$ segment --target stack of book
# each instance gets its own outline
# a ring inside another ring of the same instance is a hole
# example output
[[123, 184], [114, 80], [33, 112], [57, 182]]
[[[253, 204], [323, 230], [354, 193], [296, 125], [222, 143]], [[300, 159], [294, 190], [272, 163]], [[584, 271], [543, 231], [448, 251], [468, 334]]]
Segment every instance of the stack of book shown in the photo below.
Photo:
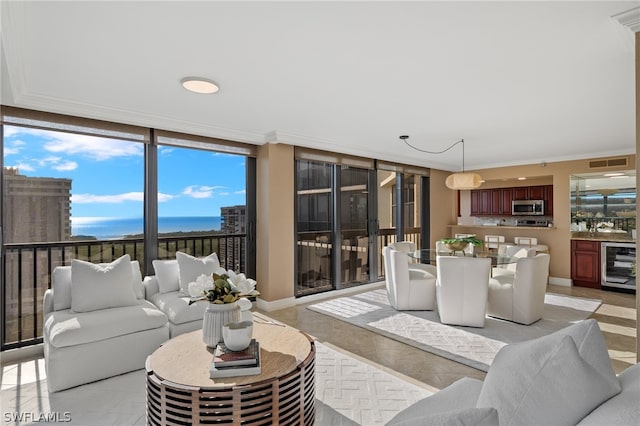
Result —
[[221, 341], [216, 348], [210, 369], [210, 378], [216, 378], [260, 374], [261, 370], [260, 361], [260, 352], [259, 343], [253, 338], [248, 347], [241, 351], [230, 351]]

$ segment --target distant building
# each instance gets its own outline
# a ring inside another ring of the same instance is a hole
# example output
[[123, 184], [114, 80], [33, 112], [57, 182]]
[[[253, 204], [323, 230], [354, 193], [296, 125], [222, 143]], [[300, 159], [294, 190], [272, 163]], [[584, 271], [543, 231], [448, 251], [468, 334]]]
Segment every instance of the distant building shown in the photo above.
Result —
[[221, 231], [225, 234], [242, 234], [246, 233], [246, 205], [235, 205], [237, 206], [221, 207], [221, 219], [222, 217]]
[[[221, 207], [221, 220], [222, 218], [221, 230], [224, 235], [241, 235], [246, 233], [246, 205], [237, 205], [235, 206]], [[228, 269], [232, 269], [238, 272], [242, 272], [243, 266], [239, 262], [245, 257], [241, 255], [241, 251], [245, 248], [240, 243], [241, 239], [234, 237], [224, 238], [224, 242], [219, 248], [219, 256], [222, 261], [223, 258]]]
[[29, 177], [19, 174], [18, 168], [3, 168], [3, 205], [4, 243], [20, 243], [66, 241], [71, 238], [71, 209], [70, 205], [72, 180], [68, 179], [41, 177]]

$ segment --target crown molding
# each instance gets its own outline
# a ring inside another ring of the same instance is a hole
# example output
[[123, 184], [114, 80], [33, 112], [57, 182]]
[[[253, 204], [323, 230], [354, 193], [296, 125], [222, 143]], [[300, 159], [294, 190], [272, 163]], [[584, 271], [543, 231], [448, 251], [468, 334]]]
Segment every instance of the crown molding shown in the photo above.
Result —
[[622, 26], [626, 27], [633, 32], [640, 32], [640, 6], [635, 8], [612, 16], [612, 20], [613, 19], [619, 22]]

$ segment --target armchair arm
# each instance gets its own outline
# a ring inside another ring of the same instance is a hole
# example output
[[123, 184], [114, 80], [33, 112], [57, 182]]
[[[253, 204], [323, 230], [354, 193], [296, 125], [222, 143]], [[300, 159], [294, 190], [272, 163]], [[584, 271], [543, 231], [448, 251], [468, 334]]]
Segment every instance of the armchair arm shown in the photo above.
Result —
[[156, 275], [152, 276], [148, 276], [144, 277], [142, 284], [143, 284], [144, 292], [145, 299], [150, 301], [153, 295], [159, 292], [159, 286], [158, 281]]
[[43, 302], [43, 317], [50, 313], [54, 311], [54, 304], [53, 289], [47, 289], [44, 295]]

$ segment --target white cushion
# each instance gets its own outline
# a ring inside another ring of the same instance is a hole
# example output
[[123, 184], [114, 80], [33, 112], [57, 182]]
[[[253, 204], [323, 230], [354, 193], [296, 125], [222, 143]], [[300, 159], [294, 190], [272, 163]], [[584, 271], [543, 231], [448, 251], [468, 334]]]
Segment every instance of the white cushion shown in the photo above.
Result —
[[166, 293], [180, 290], [179, 279], [179, 268], [177, 260], [153, 260], [152, 263], [158, 283], [160, 293]]
[[[620, 386], [613, 373], [613, 381], [602, 371], [593, 367], [600, 364], [600, 357], [594, 357], [591, 352], [604, 350], [605, 355], [609, 360], [604, 342], [588, 338], [594, 335], [588, 331], [593, 328], [591, 324], [578, 323], [563, 330], [541, 338], [505, 346], [498, 352], [486, 377], [476, 407], [493, 407], [497, 409], [501, 425], [574, 425], [601, 403], [619, 392]], [[594, 319], [582, 322], [593, 322], [597, 325]], [[597, 348], [601, 343], [605, 348]], [[579, 339], [585, 335], [587, 339]]]
[[52, 278], [53, 298], [53, 303], [55, 311], [71, 308], [71, 266], [59, 266], [54, 269]]
[[184, 295], [177, 291], [164, 293], [157, 293], [152, 296], [151, 300], [160, 310], [166, 314], [172, 324], [180, 324], [203, 319], [204, 313], [209, 302], [199, 302], [189, 305], [189, 297]]
[[71, 270], [71, 311], [76, 312], [87, 312], [109, 308], [134, 305], [136, 301], [136, 295], [132, 285], [133, 277], [131, 262], [129, 255], [125, 255], [105, 266], [76, 259], [72, 259]]
[[[53, 297], [54, 311], [62, 310], [71, 308], [71, 266], [59, 266], [54, 269], [53, 274], [52, 286], [53, 288]], [[136, 259], [135, 261], [131, 261], [132, 273], [132, 281], [135, 294], [137, 299], [142, 299], [144, 296], [142, 281], [142, 276], [139, 263]], [[99, 265], [108, 265], [108, 263], [102, 263]]]
[[605, 425], [628, 426], [638, 426], [640, 417], [640, 364], [635, 364], [628, 368], [620, 374], [619, 379], [622, 389], [620, 393], [603, 403], [580, 422], [578, 426], [600, 426]]
[[459, 409], [475, 408], [479, 395], [483, 385], [483, 381], [467, 377], [460, 379], [436, 393], [420, 400], [395, 415], [386, 426], [401, 424], [411, 424], [429, 415], [453, 411]]
[[450, 411], [433, 413], [426, 412], [421, 416], [400, 422], [388, 423], [399, 426], [430, 426], [434, 425], [443, 426], [498, 426], [498, 414], [496, 409], [492, 408], [463, 408]]
[[133, 306], [120, 307], [82, 313], [75, 313], [69, 310], [54, 311], [45, 318], [44, 333], [48, 342], [57, 348], [77, 345], [104, 340], [136, 332], [163, 327], [167, 322], [167, 317], [151, 303], [145, 300], [137, 300]]
[[195, 281], [201, 274], [210, 275], [220, 267], [220, 264], [216, 253], [211, 254], [205, 258], [197, 258], [186, 253], [178, 251], [176, 253], [176, 257], [179, 267], [179, 273], [180, 291], [184, 294], [188, 294], [188, 284]]

